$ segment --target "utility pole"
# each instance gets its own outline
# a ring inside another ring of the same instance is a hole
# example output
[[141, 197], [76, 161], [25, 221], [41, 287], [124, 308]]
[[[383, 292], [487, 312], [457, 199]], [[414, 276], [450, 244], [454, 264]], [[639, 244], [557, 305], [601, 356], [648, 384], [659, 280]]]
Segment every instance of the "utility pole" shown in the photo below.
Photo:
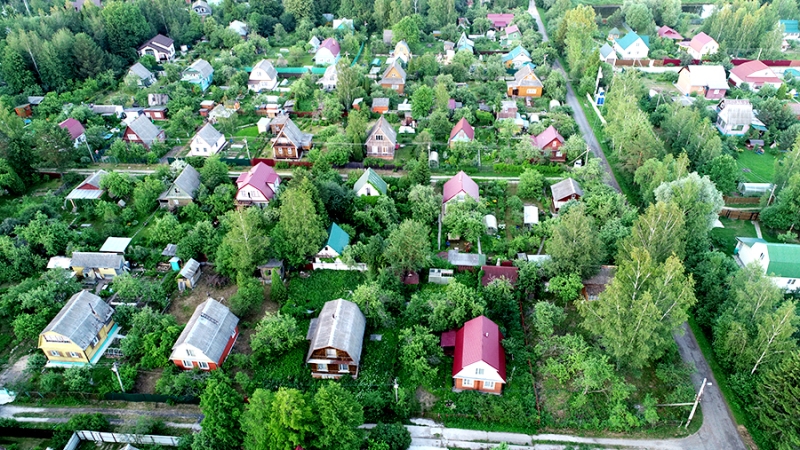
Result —
[[111, 370], [115, 373], [119, 383], [122, 393], [126, 393], [122, 383], [119, 373], [117, 362], [115, 361], [112, 366]]
[[249, 146], [246, 138], [242, 139], [244, 140], [245, 145], [248, 156], [248, 159], [251, 159], [251, 156], [249, 150]]
[[399, 386], [397, 382], [397, 380], [395, 377], [393, 387], [395, 392], [395, 396], [396, 402], [397, 404], [399, 402], [398, 395], [398, 390]]
[[687, 422], [685, 428], [688, 428], [693, 417], [695, 413], [705, 387], [707, 382], [707, 378], [704, 378], [703, 382], [695, 399], [693, 407], [687, 420]]
[[93, 154], [91, 149], [88, 143], [88, 140], [83, 141], [86, 145], [87, 149], [89, 152], [92, 162], [96, 162], [96, 161]]

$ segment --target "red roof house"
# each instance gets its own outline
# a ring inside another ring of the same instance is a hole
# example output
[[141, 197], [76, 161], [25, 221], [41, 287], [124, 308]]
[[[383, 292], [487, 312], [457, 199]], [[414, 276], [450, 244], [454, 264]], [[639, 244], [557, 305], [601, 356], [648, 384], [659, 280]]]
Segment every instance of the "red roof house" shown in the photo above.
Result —
[[680, 41], [684, 38], [675, 30], [665, 25], [657, 29], [657, 35], [662, 38], [676, 40]]
[[236, 201], [238, 205], [245, 206], [255, 205], [263, 208], [274, 198], [281, 181], [279, 176], [272, 167], [262, 162], [260, 162], [246, 173], [242, 173], [236, 180], [237, 188]]
[[483, 274], [481, 281], [481, 285], [486, 286], [496, 279], [506, 278], [512, 285], [515, 285], [519, 276], [519, 270], [517, 267], [501, 266], [493, 266], [485, 265], [481, 267]]
[[511, 22], [514, 18], [514, 14], [496, 14], [492, 13], [487, 15], [487, 19], [491, 22], [493, 27], [499, 30], [505, 29]]
[[465, 172], [461, 171], [444, 184], [442, 204], [447, 204], [452, 201], [460, 202], [465, 200], [465, 196], [471, 196], [475, 201], [479, 201], [479, 188], [476, 182], [469, 177]]
[[543, 150], [547, 153], [549, 151], [549, 159], [554, 162], [566, 162], [566, 154], [559, 151], [565, 141], [558, 131], [551, 125], [544, 131], [538, 135], [531, 136], [531, 141], [534, 146]]
[[704, 56], [716, 53], [719, 49], [719, 44], [710, 36], [703, 32], [700, 32], [692, 38], [687, 49], [688, 54], [697, 60], [701, 60]]
[[473, 127], [469, 124], [466, 118], [462, 118], [453, 128], [451, 131], [449, 141], [449, 145], [452, 146], [454, 142], [471, 142], [474, 138], [474, 131]]
[[762, 87], [767, 84], [773, 85], [776, 89], [780, 88], [782, 81], [773, 70], [761, 61], [757, 60], [753, 60], [734, 67], [730, 72], [729, 81], [736, 86], [740, 86], [744, 83], [748, 84], [751, 90], [758, 91]]
[[85, 141], [85, 129], [81, 123], [77, 120], [73, 118], [69, 118], [59, 123], [59, 127], [68, 131], [71, 139], [76, 147], [84, 141]]
[[501, 343], [502, 336], [497, 325], [483, 315], [466, 322], [456, 334], [454, 361], [452, 373], [456, 390], [475, 390], [489, 393], [500, 394], [502, 390], [502, 385], [506, 383], [506, 367], [504, 350]]

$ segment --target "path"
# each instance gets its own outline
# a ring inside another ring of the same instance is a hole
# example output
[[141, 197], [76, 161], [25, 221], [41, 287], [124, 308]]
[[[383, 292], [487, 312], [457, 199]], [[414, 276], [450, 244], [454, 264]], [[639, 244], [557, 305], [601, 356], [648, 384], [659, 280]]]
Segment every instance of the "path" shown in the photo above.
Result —
[[[203, 417], [198, 406], [190, 405], [171, 406], [157, 403], [151, 403], [147, 405], [156, 405], [154, 409], [134, 408], [129, 409], [78, 407], [38, 407], [7, 405], [0, 406], [0, 419], [10, 418], [20, 422], [43, 423], [63, 423], [68, 421], [71, 416], [80, 413], [100, 413], [107, 417], [112, 424], [134, 424], [139, 417], [145, 416], [162, 420], [168, 426], [176, 428], [196, 428]], [[16, 417], [20, 415], [34, 415], [38, 417]]]
[[755, 220], [750, 222], [754, 225], [754, 226], [757, 236], [759, 239], [763, 239], [762, 233], [759, 222]]

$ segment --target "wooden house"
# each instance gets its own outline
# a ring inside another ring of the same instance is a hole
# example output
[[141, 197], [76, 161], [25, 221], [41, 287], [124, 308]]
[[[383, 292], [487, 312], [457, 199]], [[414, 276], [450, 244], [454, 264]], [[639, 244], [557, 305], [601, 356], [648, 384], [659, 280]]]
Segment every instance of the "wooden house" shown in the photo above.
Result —
[[200, 156], [207, 157], [217, 154], [226, 144], [225, 136], [221, 133], [210, 123], [206, 123], [196, 134], [193, 138], [190, 144], [190, 151], [187, 156]]
[[341, 299], [325, 302], [318, 318], [312, 319], [306, 338], [311, 342], [305, 361], [308, 364], [313, 378], [338, 379], [344, 375], [348, 375], [354, 378], [358, 377], [361, 354], [366, 326], [366, 318], [355, 303]]
[[566, 160], [566, 154], [560, 151], [565, 141], [558, 131], [551, 125], [540, 134], [531, 136], [531, 141], [534, 147], [543, 150], [550, 161], [555, 162], [564, 163]]
[[513, 80], [507, 81], [507, 95], [510, 97], [529, 97], [536, 98], [541, 97], [543, 90], [543, 84], [538, 78], [530, 65], [523, 65], [515, 74]]
[[165, 139], [165, 132], [161, 129], [153, 124], [147, 116], [140, 115], [127, 126], [123, 136], [123, 141], [130, 143], [138, 143], [149, 149], [156, 142], [163, 142]]
[[553, 200], [553, 210], [556, 214], [564, 204], [571, 200], [579, 200], [583, 196], [583, 192], [577, 181], [572, 178], [568, 178], [554, 184], [550, 187]]
[[300, 159], [304, 152], [311, 149], [313, 136], [312, 134], [302, 132], [292, 121], [291, 119], [287, 119], [276, 136], [273, 140], [273, 156], [277, 159]]
[[105, 279], [110, 280], [128, 271], [128, 264], [122, 255], [113, 253], [91, 252], [73, 252], [71, 263], [72, 271], [78, 276], [86, 280], [90, 280]]
[[390, 99], [383, 97], [377, 97], [373, 99], [371, 109], [371, 111], [375, 113], [382, 114], [389, 112]]
[[158, 199], [160, 207], [172, 209], [193, 203], [196, 194], [201, 184], [199, 172], [190, 165], [186, 165], [184, 168], [168, 189], [161, 194]]
[[367, 133], [367, 138], [365, 143], [367, 156], [370, 157], [385, 159], [393, 159], [397, 143], [397, 136], [395, 131], [383, 115], [378, 120]]
[[194, 62], [181, 73], [181, 81], [185, 81], [199, 86], [204, 91], [210, 86], [213, 81], [213, 76], [214, 70], [210, 63], [202, 59], [199, 59]]
[[239, 319], [226, 306], [209, 297], [205, 302], [198, 305], [186, 326], [173, 346], [169, 359], [180, 368], [186, 370], [197, 368], [206, 371], [214, 370], [220, 367], [229, 354], [239, 335], [238, 325]]
[[384, 72], [379, 83], [383, 88], [394, 90], [403, 95], [407, 76], [405, 71], [397, 61], [395, 60]]

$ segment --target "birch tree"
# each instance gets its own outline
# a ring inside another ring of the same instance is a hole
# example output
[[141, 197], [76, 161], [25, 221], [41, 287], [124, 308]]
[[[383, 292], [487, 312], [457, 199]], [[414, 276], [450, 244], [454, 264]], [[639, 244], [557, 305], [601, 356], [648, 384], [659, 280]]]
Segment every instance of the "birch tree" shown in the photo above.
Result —
[[265, 260], [269, 241], [265, 234], [263, 226], [263, 216], [261, 211], [255, 208], [232, 210], [224, 217], [223, 222], [228, 230], [219, 247], [216, 256], [217, 270], [221, 273], [230, 276], [240, 273], [250, 275], [256, 266]]
[[686, 233], [682, 211], [673, 203], [658, 202], [649, 206], [646, 211], [635, 220], [629, 237], [624, 240], [621, 247], [621, 253], [629, 255], [633, 248], [642, 248], [647, 250], [655, 262], [662, 263], [671, 255], [675, 255], [682, 259], [685, 248], [685, 239]]

